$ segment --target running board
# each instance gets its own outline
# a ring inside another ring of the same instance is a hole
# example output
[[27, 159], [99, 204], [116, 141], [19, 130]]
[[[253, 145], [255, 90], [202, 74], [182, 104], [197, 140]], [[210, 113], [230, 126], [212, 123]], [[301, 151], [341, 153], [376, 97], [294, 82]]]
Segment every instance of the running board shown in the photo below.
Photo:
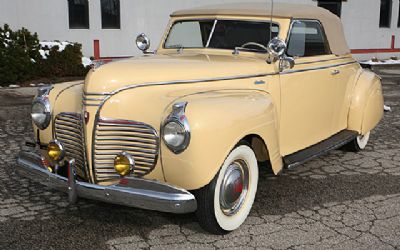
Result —
[[284, 157], [283, 158], [284, 163], [286, 168], [291, 169], [308, 161], [327, 153], [332, 150], [339, 148], [345, 145], [357, 137], [358, 133], [354, 131], [347, 130], [343, 130], [329, 138], [305, 149]]

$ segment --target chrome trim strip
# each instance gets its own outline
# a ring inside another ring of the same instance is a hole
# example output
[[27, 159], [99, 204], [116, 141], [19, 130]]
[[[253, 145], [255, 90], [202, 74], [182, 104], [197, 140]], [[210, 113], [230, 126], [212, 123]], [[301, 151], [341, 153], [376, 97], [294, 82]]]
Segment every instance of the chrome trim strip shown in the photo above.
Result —
[[336, 67], [348, 65], [353, 64], [358, 62], [355, 61], [351, 61], [353, 62], [350, 62], [339, 64], [330, 65], [318, 67], [309, 68], [296, 70], [290, 70], [279, 73], [282, 75], [297, 73], [305, 72], [309, 71], [313, 71], [322, 69], [326, 69]]
[[91, 92], [84, 92], [85, 95], [89, 96], [93, 95], [91, 96], [102, 96], [109, 95], [112, 93], [106, 92], [97, 92], [99, 93]]
[[79, 83], [73, 84], [72, 85], [67, 87], [59, 92], [56, 97], [55, 100], [56, 102], [61, 94], [69, 89], [79, 85], [83, 85], [85, 83], [84, 81]]
[[[41, 156], [30, 152], [21, 152], [17, 160], [17, 165], [15, 169], [20, 175], [58, 190], [70, 194], [70, 201], [75, 201], [74, 197], [80, 197], [115, 204], [138, 208], [180, 214], [195, 212], [197, 208], [197, 202], [193, 194], [181, 188], [155, 181], [141, 179], [132, 177], [121, 179], [119, 184], [107, 186], [102, 186], [78, 181], [73, 177], [68, 180], [67, 178], [51, 173], [45, 169], [41, 162]], [[73, 173], [74, 167], [69, 169]]]
[[348, 57], [339, 57], [337, 58], [328, 59], [320, 60], [308, 61], [306, 62], [296, 63], [296, 65], [304, 65], [317, 63], [326, 62], [338, 60], [350, 59], [354, 60], [352, 58]]

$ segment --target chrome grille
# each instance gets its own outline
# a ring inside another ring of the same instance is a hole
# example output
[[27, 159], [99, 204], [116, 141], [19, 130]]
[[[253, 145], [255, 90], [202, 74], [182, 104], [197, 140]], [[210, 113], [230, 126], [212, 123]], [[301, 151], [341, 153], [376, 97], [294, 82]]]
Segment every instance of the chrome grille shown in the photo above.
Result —
[[132, 155], [135, 161], [135, 167], [132, 175], [138, 177], [144, 176], [152, 171], [157, 163], [159, 147], [159, 139], [156, 130], [149, 125], [139, 122], [123, 120], [116, 120], [103, 118], [98, 121], [95, 134], [94, 163], [95, 168], [94, 169], [96, 181], [101, 182], [119, 178], [119, 176], [114, 169], [114, 159], [120, 152], [126, 152]]
[[85, 155], [83, 134], [82, 123], [81, 115], [74, 113], [61, 113], [56, 116], [54, 124], [55, 138], [60, 141], [61, 141], [65, 148], [66, 152], [66, 157], [69, 159], [73, 158], [76, 160], [77, 168], [77, 175], [87, 180], [86, 169], [86, 159]]

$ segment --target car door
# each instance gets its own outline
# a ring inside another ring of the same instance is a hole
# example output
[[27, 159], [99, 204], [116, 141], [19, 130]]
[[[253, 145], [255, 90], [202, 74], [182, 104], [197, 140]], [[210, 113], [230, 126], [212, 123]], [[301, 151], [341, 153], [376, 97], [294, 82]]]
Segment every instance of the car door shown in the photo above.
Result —
[[280, 73], [281, 97], [280, 147], [282, 155], [288, 155], [315, 144], [333, 135], [332, 124], [332, 120], [335, 96], [333, 95], [335, 87], [335, 69], [333, 66], [336, 56], [331, 54], [322, 25], [319, 21], [313, 20], [293, 20], [288, 39], [287, 55], [295, 58], [295, 67], [290, 70]]

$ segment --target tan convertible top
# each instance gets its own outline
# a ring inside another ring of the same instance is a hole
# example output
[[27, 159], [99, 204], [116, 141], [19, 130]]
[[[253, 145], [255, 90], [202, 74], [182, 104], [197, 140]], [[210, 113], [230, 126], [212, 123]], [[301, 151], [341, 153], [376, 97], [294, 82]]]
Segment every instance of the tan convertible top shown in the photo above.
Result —
[[[273, 16], [278, 17], [300, 19], [313, 19], [318, 20], [323, 24], [329, 43], [332, 53], [339, 55], [344, 55], [350, 53], [345, 37], [341, 21], [338, 17], [327, 10], [315, 6], [302, 4], [293, 4], [275, 3], [274, 8]], [[190, 16], [209, 15], [215, 16], [220, 15], [248, 16], [263, 17], [270, 18], [271, 6], [265, 2], [266, 3], [242, 3], [230, 4], [212, 5], [174, 12], [171, 16], [174, 17]]]

